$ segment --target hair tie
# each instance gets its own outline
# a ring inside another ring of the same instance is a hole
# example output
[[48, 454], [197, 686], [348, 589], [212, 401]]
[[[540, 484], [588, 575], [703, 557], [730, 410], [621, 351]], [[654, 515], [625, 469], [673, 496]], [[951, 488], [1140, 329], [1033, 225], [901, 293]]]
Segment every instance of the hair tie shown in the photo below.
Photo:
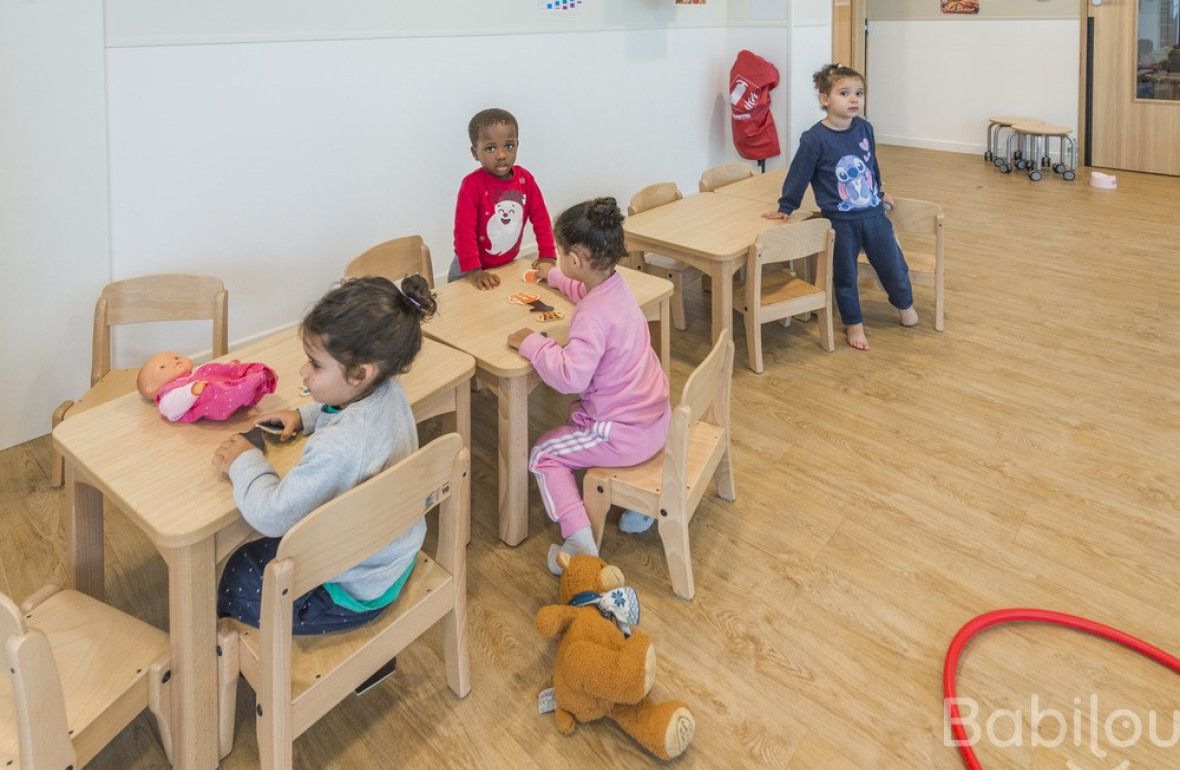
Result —
[[413, 306], [422, 311], [423, 306], [411, 296], [403, 292], [403, 297], [409, 301]]

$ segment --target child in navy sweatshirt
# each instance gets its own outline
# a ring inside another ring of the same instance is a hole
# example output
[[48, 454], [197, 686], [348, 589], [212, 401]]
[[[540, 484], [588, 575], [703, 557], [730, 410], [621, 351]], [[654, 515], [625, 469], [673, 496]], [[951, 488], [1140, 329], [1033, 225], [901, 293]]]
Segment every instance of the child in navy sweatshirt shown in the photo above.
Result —
[[872, 125], [861, 117], [865, 92], [864, 77], [854, 69], [831, 63], [814, 74], [813, 79], [826, 117], [802, 134], [799, 147], [788, 170], [778, 208], [763, 215], [773, 219], [787, 219], [798, 207], [809, 182], [823, 216], [831, 221], [835, 234], [833, 277], [835, 299], [845, 327], [849, 346], [868, 351], [857, 287], [857, 259], [863, 248], [892, 304], [898, 308], [903, 326], [913, 326], [918, 322], [907, 265], [885, 211], [893, 206], [892, 196], [883, 192]]

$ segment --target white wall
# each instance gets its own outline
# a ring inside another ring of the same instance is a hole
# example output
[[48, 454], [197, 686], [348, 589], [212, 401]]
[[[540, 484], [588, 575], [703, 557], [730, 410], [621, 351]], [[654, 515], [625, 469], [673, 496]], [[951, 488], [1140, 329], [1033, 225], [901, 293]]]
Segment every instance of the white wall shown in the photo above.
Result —
[[87, 0], [56, 0], [52, 2], [0, 2], [0, 172], [0, 361], [0, 401], [9, 406], [0, 426], [0, 449], [49, 432], [51, 412], [63, 398], [83, 393], [88, 384], [93, 300], [108, 279], [107, 177], [102, 4]]
[[[453, 207], [459, 179], [472, 169], [465, 123], [476, 110], [498, 104], [516, 112], [522, 127], [521, 163], [538, 175], [552, 212], [592, 195], [612, 194], [624, 203], [639, 186], [667, 179], [692, 192], [703, 167], [739, 158], [731, 145], [726, 95], [729, 67], [741, 47], [758, 51], [789, 76], [790, 31], [784, 22], [758, 23], [743, 10], [731, 24], [724, 1], [697, 8], [647, 0], [636, 6], [668, 24], [665, 28], [620, 28], [612, 10], [589, 31], [506, 35], [474, 35], [142, 45], [108, 40], [103, 56], [103, 18], [92, 2], [5, 4], [0, 21], [0, 110], [21, 118], [0, 123], [3, 166], [0, 251], [6, 268], [3, 301], [5, 370], [0, 395], [21, 406], [0, 430], [0, 449], [47, 432], [53, 406], [85, 391], [89, 369], [90, 319], [96, 294], [107, 281], [173, 270], [219, 275], [229, 288], [231, 346], [296, 321], [339, 274], [348, 259], [382, 239], [416, 231], [428, 239], [440, 274], [450, 262]], [[185, 324], [163, 330], [134, 329], [116, 334], [116, 366], [135, 366], [150, 353], [165, 348], [198, 356], [209, 348], [207, 328]], [[780, 131], [789, 125], [786, 94], [776, 93], [774, 108]], [[111, 0], [106, 13], [119, 15], [120, 1]]]
[[868, 116], [874, 125], [878, 143], [982, 154], [985, 148], [987, 116], [1001, 114], [1033, 116], [1077, 130], [1078, 102], [1079, 20], [1071, 19], [871, 21], [868, 46]]
[[[459, 179], [474, 168], [465, 127], [471, 114], [486, 106], [506, 106], [517, 115], [522, 130], [519, 162], [537, 175], [552, 214], [586, 197], [610, 193], [623, 202], [644, 183], [669, 179], [692, 191], [704, 166], [737, 157], [728, 142], [724, 96], [730, 61], [726, 29], [652, 30], [490, 37], [416, 38], [111, 49], [109, 53], [112, 254], [114, 278], [164, 270], [195, 270], [223, 277], [231, 296], [230, 340], [237, 342], [297, 320], [340, 273], [348, 260], [372, 244], [402, 234], [421, 233], [434, 253], [436, 273], [445, 271], [451, 258], [453, 207]], [[156, 348], [204, 349], [207, 339], [197, 334], [188, 338], [126, 335], [119, 341], [124, 363], [129, 366]]]

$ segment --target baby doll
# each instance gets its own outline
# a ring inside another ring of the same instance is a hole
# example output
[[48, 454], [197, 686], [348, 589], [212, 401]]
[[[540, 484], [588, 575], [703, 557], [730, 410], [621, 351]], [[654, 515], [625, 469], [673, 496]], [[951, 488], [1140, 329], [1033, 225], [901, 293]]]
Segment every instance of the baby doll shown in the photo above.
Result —
[[278, 377], [273, 370], [261, 363], [244, 363], [237, 361], [204, 364], [194, 371], [191, 359], [170, 352], [153, 355], [138, 372], [137, 387], [141, 395], [156, 402], [160, 413], [170, 421], [194, 422], [202, 418], [225, 420], [241, 407], [255, 405], [264, 395], [275, 392]]

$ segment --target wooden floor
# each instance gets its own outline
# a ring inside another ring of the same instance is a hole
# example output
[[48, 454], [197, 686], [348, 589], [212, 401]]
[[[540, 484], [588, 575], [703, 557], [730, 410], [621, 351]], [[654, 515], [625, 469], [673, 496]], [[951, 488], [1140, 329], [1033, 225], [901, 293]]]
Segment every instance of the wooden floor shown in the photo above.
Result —
[[[697, 714], [697, 740], [677, 765], [686, 768], [759, 767], [848, 770], [962, 767], [943, 737], [941, 670], [945, 647], [960, 625], [981, 612], [1014, 605], [1049, 608], [1095, 618], [1180, 654], [1180, 258], [1180, 179], [1119, 172], [1119, 191], [1098, 191], [1085, 183], [1002, 175], [976, 157], [887, 147], [880, 152], [888, 191], [942, 203], [947, 219], [947, 331], [932, 330], [932, 290], [915, 289], [923, 323], [907, 331], [879, 292], [863, 295], [872, 352], [821, 352], [813, 323], [765, 327], [766, 374], [750, 373], [739, 323], [734, 391], [736, 503], [706, 497], [690, 530], [698, 594], [691, 603], [673, 597], [657, 535], [623, 536], [609, 528], [603, 555], [621, 567], [643, 601], [643, 624], [660, 649], [656, 697], [681, 697]], [[564, 738], [536, 709], [536, 693], [548, 685], [553, 650], [533, 630], [533, 614], [557, 594], [543, 557], [558, 535], [532, 492], [531, 537], [515, 550], [496, 541], [495, 404], [487, 391], [474, 395], [474, 538], [468, 553], [472, 694], [460, 702], [448, 691], [434, 633], [399, 657], [398, 673], [376, 690], [342, 704], [296, 742], [296, 767], [627, 767], [654, 762], [610, 724], [591, 724]], [[1180, 678], [1112, 645], [1061, 629], [1027, 626], [991, 631], [971, 646], [961, 671], [960, 694], [978, 699], [980, 728], [991, 718], [997, 742], [978, 748], [985, 767], [997, 768], [1174, 768], [1180, 765]], [[44, 582], [63, 579], [60, 491], [47, 489], [47, 438], [0, 452], [0, 589], [20, 599]], [[133, 525], [111, 511], [106, 539], [108, 600], [162, 627], [166, 618], [165, 567]], [[155, 768], [165, 765], [146, 718], [142, 717], [92, 764], [92, 768]], [[696, 286], [689, 288], [690, 328], [673, 336], [673, 391], [706, 352], [707, 313]], [[237, 743], [223, 768], [255, 767], [253, 694], [240, 686]], [[533, 437], [558, 420], [561, 400], [541, 390], [533, 395]], [[1035, 710], [1057, 709], [1065, 721], [1043, 718], [1033, 747]]]

